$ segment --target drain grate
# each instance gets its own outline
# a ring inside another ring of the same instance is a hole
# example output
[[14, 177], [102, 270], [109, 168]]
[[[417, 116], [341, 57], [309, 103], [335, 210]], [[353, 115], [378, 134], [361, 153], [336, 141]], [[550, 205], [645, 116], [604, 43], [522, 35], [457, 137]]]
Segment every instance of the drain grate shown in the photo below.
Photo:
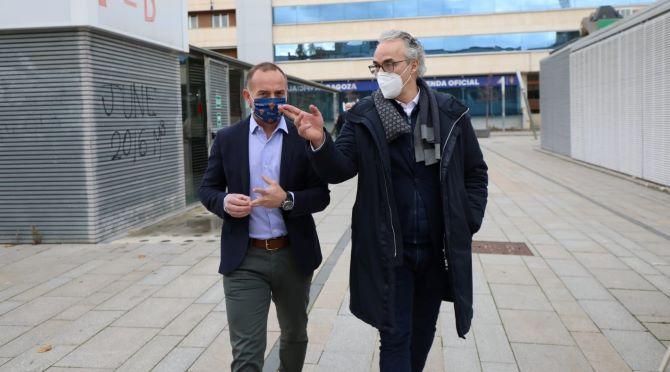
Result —
[[533, 254], [525, 243], [509, 242], [480, 241], [473, 241], [472, 248], [473, 253], [492, 254], [512, 255], [533, 256]]

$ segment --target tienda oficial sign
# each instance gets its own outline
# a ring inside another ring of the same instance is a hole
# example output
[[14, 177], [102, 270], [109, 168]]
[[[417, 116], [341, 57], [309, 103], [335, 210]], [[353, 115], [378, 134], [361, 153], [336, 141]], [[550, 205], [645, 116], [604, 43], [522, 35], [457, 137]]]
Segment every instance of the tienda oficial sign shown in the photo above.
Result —
[[186, 0], [28, 0], [19, 1], [4, 1], [0, 13], [0, 30], [39, 29], [88, 26], [172, 49], [183, 51], [188, 51], [187, 12]]

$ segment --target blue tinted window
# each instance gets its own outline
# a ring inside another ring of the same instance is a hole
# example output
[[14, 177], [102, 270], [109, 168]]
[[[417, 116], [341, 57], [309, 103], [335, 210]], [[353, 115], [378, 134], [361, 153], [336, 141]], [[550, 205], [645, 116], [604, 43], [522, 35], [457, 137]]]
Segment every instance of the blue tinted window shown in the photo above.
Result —
[[336, 21], [346, 19], [345, 14], [345, 4], [328, 4], [326, 5], [319, 6], [320, 21]]
[[315, 23], [320, 21], [320, 6], [297, 6], [297, 23]]
[[[580, 36], [578, 30], [568, 32], [548, 32], [478, 35], [420, 38], [427, 55], [453, 54], [464, 53], [483, 53], [554, 49]], [[371, 58], [377, 45], [377, 41], [350, 41], [348, 42], [327, 42], [296, 44], [275, 44], [275, 61], [323, 59], [360, 58]]]
[[277, 7], [273, 8], [273, 18], [275, 24], [295, 24], [297, 21], [296, 16], [297, 14], [295, 6], [291, 6], [287, 7]]
[[418, 4], [417, 0], [394, 0], [392, 3], [394, 17], [401, 18], [412, 17], [416, 17], [418, 14]]
[[367, 3], [369, 11], [369, 19], [386, 19], [394, 17], [393, 13], [393, 9], [391, 5], [387, 2], [383, 1], [384, 2], [377, 2]]
[[371, 18], [369, 14], [369, 10], [370, 6], [368, 3], [353, 3], [348, 5], [344, 14], [345, 19], [350, 20], [368, 19]]
[[444, 11], [444, 0], [418, 0], [418, 14], [421, 16], [437, 16], [445, 14]]
[[603, 5], [610, 5], [614, 6], [640, 4], [649, 4], [654, 1], [647, 0], [488, 0], [387, 0], [379, 1], [293, 6], [273, 7], [274, 24], [315, 23], [329, 21], [401, 18], [425, 16], [481, 14], [504, 12], [542, 11], [556, 9], [575, 8], [593, 8]]

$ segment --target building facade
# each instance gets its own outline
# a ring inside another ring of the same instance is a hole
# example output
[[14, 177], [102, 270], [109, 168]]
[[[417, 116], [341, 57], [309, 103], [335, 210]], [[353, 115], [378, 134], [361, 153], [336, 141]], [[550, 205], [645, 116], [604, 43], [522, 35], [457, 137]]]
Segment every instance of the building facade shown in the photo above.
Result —
[[[197, 190], [207, 165], [208, 150], [215, 132], [250, 114], [242, 100], [241, 90], [251, 65], [211, 51], [190, 47], [188, 43], [186, 0], [131, 2], [112, 1], [24, 0], [4, 7], [0, 13], [0, 243], [98, 243], [178, 212], [197, 200]], [[290, 103], [318, 102], [328, 120], [333, 122], [339, 93], [332, 88], [289, 76]]]
[[669, 72], [670, 40], [670, 1], [663, 1], [654, 4], [633, 16], [586, 37], [552, 54], [541, 63], [541, 85], [547, 92], [541, 99], [543, 122], [541, 144], [543, 148], [575, 159], [658, 184], [670, 188], [670, 103], [670, 76]]
[[[550, 51], [578, 38], [581, 20], [601, 5], [614, 5], [625, 14], [631, 14], [652, 2], [643, 0], [401, 0], [364, 1], [358, 0], [189, 0], [189, 19], [193, 19], [190, 35], [192, 44], [221, 51], [247, 61], [274, 60], [289, 74], [324, 83], [342, 91], [341, 102], [353, 101], [369, 94], [378, 87], [367, 69], [381, 32], [390, 29], [406, 30], [421, 39], [427, 54], [427, 80], [435, 89], [455, 95], [469, 106], [476, 127], [519, 127], [528, 125], [528, 111], [521, 98], [521, 83], [528, 93], [530, 110], [539, 122], [539, 61], [548, 56]], [[228, 27], [219, 27], [216, 18], [226, 14]], [[217, 23], [216, 27], [203, 26]]]

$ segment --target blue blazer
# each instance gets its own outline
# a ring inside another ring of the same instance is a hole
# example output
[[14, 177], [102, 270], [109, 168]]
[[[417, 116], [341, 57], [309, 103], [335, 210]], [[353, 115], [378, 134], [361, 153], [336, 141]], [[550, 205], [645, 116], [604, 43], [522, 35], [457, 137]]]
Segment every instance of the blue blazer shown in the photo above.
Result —
[[[218, 131], [210, 152], [207, 169], [199, 189], [199, 196], [202, 203], [207, 209], [224, 220], [221, 236], [221, 257], [219, 272], [225, 275], [238, 268], [243, 260], [250, 245], [249, 230], [249, 217], [235, 218], [224, 212], [223, 206], [225, 196], [229, 193], [250, 194], [249, 147], [249, 139], [250, 117], [247, 118], [231, 126]], [[300, 137], [293, 123], [287, 120], [288, 134], [283, 136], [279, 185], [285, 190], [293, 192], [295, 205], [292, 211], [283, 213], [290, 243], [289, 248], [300, 271], [307, 275], [311, 274], [320, 264], [322, 260], [320, 246], [312, 214], [323, 210], [330, 202], [329, 190], [326, 183], [322, 181], [312, 167], [305, 151], [305, 140]]]

